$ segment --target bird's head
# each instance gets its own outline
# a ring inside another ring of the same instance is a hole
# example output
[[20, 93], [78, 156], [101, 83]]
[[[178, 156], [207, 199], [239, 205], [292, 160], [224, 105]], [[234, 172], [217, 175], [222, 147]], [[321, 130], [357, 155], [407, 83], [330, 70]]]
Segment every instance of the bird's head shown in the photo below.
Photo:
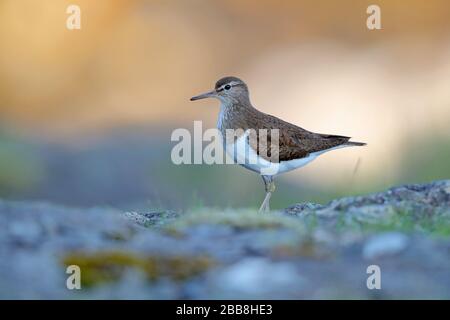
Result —
[[237, 103], [239, 102], [244, 103], [249, 101], [249, 93], [247, 85], [240, 79], [236, 77], [224, 77], [216, 82], [214, 90], [209, 92], [192, 97], [190, 100], [193, 101], [206, 98], [215, 98], [226, 104], [231, 103]]

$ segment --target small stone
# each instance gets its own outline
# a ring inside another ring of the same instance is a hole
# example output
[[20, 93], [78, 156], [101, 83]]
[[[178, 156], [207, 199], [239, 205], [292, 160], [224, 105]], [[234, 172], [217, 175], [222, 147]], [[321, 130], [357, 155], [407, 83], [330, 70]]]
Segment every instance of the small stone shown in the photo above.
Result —
[[382, 256], [394, 255], [399, 253], [404, 250], [407, 246], [409, 241], [407, 236], [403, 234], [395, 232], [390, 233], [386, 233], [379, 235], [373, 237], [367, 241], [363, 249], [363, 257], [366, 259], [373, 259], [378, 258]]
[[139, 225], [144, 226], [146, 226], [151, 223], [151, 220], [142, 214], [135, 212], [125, 212], [124, 215], [124, 217]]
[[313, 203], [311, 203], [307, 202], [309, 203], [299, 203], [289, 207], [284, 210], [286, 214], [298, 216], [299, 215], [305, 215], [315, 211], [323, 208], [323, 206], [319, 204]]
[[292, 264], [284, 262], [273, 262], [264, 258], [246, 258], [224, 270], [219, 276], [221, 289], [229, 293], [237, 294], [241, 297], [263, 297], [267, 296], [274, 297], [278, 294], [287, 294], [286, 290], [299, 290], [304, 281]]
[[38, 241], [38, 240], [41, 235], [42, 231], [39, 225], [34, 221], [30, 221], [24, 222], [20, 221], [16, 221], [11, 223], [9, 227], [9, 235], [13, 238], [21, 242], [28, 244], [32, 244]]
[[444, 191], [448, 194], [450, 194], [450, 185], [447, 185], [444, 189]]

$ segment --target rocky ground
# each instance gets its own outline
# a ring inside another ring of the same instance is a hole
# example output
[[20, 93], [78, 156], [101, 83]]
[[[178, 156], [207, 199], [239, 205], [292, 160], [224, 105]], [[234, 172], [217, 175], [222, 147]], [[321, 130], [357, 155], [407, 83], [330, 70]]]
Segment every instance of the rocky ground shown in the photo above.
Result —
[[[205, 208], [185, 213], [155, 211], [151, 212], [122, 212], [105, 208], [75, 209], [43, 203], [13, 202], [0, 201], [0, 298], [58, 299], [98, 298], [177, 299], [217, 298], [330, 299], [450, 298], [450, 179], [423, 185], [405, 185], [376, 194], [338, 199], [324, 206], [308, 203], [294, 205], [282, 211], [260, 214], [251, 210], [221, 210]], [[66, 268], [71, 264], [81, 268], [81, 290], [69, 290], [66, 286]], [[372, 273], [379, 267], [381, 289], [368, 289], [367, 278], [373, 280]]]

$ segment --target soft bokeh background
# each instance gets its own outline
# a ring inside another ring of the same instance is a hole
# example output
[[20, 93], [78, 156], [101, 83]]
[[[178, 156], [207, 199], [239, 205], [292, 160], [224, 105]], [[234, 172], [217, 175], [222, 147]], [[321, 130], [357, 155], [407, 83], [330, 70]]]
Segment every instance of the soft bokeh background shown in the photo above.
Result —
[[[0, 198], [39, 199], [76, 206], [106, 205], [129, 209], [160, 207], [174, 209], [196, 206], [257, 206], [263, 197], [263, 185], [257, 175], [237, 166], [174, 166], [170, 160], [170, 133], [176, 128], [193, 129], [193, 120], [203, 120], [205, 128], [215, 126], [218, 109], [217, 101], [188, 102], [189, 97], [212, 88], [217, 79], [226, 75], [240, 76], [249, 84], [254, 106], [313, 131], [353, 136], [357, 140], [368, 142], [368, 147], [339, 150], [324, 155], [308, 166], [278, 178], [278, 191], [273, 198], [273, 207], [284, 207], [303, 200], [324, 202], [341, 195], [359, 194], [406, 182], [421, 182], [450, 177], [450, 2], [445, 0], [375, 1], [381, 8], [382, 30], [369, 31], [366, 27], [366, 9], [373, 1], [357, 0], [259, 1], [76, 0], [1, 0], [0, 5]], [[81, 6], [82, 30], [66, 30], [66, 8], [70, 3]]]

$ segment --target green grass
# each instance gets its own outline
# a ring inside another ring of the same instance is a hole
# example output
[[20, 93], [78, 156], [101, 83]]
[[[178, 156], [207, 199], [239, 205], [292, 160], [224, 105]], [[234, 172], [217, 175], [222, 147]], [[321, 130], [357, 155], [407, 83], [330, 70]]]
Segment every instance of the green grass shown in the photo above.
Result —
[[345, 212], [340, 212], [335, 221], [331, 226], [326, 227], [324, 222], [321, 217], [314, 213], [308, 214], [302, 217], [294, 217], [286, 215], [280, 212], [260, 213], [252, 209], [231, 209], [197, 208], [164, 225], [164, 230], [178, 235], [183, 234], [183, 230], [188, 227], [201, 224], [225, 225], [230, 226], [236, 229], [266, 229], [283, 228], [294, 231], [299, 234], [305, 236], [309, 236], [320, 227], [328, 228], [329, 231], [341, 234], [348, 232], [355, 232], [361, 234], [371, 234], [392, 231], [397, 231], [407, 233], [416, 233], [425, 234], [442, 237], [450, 237], [450, 216], [441, 213], [437, 213], [432, 215], [418, 214], [411, 211], [392, 208], [392, 212], [377, 219], [372, 218], [367, 220], [357, 216], [351, 216]]
[[345, 213], [341, 213], [340, 217], [338, 218], [337, 229], [340, 232], [356, 230], [365, 234], [370, 233], [376, 233], [392, 231], [397, 231], [407, 233], [418, 233], [441, 237], [450, 237], [450, 217], [439, 214], [433, 215], [426, 215], [418, 216], [413, 212], [409, 211], [395, 210], [393, 214], [383, 219], [375, 221], [358, 221], [354, 219], [350, 221], [346, 221], [345, 217]]

